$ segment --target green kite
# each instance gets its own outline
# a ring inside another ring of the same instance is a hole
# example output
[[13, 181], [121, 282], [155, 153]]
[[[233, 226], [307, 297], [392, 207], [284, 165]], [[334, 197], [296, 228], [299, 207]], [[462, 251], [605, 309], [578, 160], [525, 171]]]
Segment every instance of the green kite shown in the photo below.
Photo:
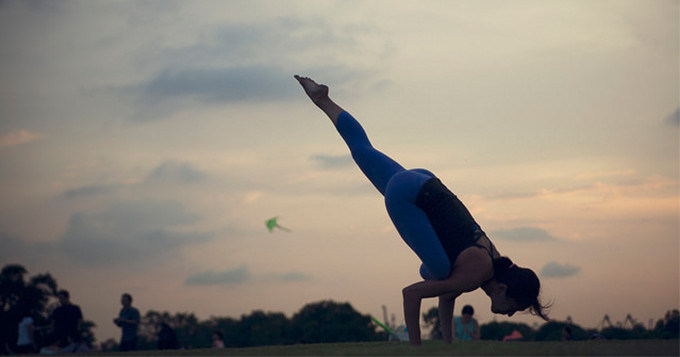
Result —
[[291, 230], [282, 226], [279, 225], [277, 221], [278, 217], [274, 217], [270, 219], [269, 219], [265, 222], [266, 226], [269, 231], [269, 232], [273, 232], [274, 228], [277, 228], [286, 232], [291, 232]]

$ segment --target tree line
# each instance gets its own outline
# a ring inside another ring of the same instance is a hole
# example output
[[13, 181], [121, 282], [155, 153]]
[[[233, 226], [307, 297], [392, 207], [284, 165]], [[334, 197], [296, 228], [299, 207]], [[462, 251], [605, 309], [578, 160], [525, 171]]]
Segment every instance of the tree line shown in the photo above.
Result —
[[[664, 317], [660, 318], [652, 329], [647, 329], [643, 324], [633, 323], [630, 329], [621, 327], [612, 326], [604, 327], [600, 330], [584, 328], [569, 321], [550, 321], [535, 329], [525, 323], [499, 322], [494, 321], [480, 325], [481, 340], [501, 340], [516, 330], [522, 335], [524, 341], [558, 341], [562, 339], [562, 333], [565, 327], [569, 327], [574, 340], [605, 339], [615, 339], [619, 340], [634, 339], [666, 339], [679, 338], [680, 322], [680, 310], [668, 310]], [[424, 321], [431, 331], [430, 335], [431, 339], [442, 339], [437, 307], [433, 307], [423, 314]]]
[[[0, 273], [0, 354], [8, 354], [16, 349], [18, 331], [17, 326], [26, 313], [33, 318], [35, 326], [44, 327], [35, 334], [37, 345], [48, 345], [49, 330], [45, 327], [50, 325], [50, 315], [58, 305], [56, 301], [59, 289], [56, 279], [49, 273], [38, 274], [26, 279], [27, 271], [22, 265], [12, 264], [3, 267]], [[96, 326], [92, 321], [82, 320], [79, 333], [83, 342], [91, 347], [96, 338], [93, 331]]]
[[[171, 314], [167, 312], [149, 311], [141, 318], [137, 348], [143, 350], [162, 348], [162, 330], [164, 325], [171, 328], [176, 337], [178, 343], [170, 348], [211, 348], [213, 334], [219, 331], [226, 348], [309, 343], [359, 342], [387, 340], [385, 332], [377, 331], [369, 315], [360, 314], [348, 303], [340, 303], [328, 300], [308, 304], [290, 318], [279, 312], [267, 312], [256, 310], [237, 319], [226, 317], [212, 317], [201, 321], [192, 313], [179, 313]], [[102, 350], [116, 350], [118, 342], [112, 338], [101, 344]]]
[[[359, 313], [347, 302], [341, 303], [327, 300], [307, 304], [290, 318], [282, 313], [257, 310], [237, 318], [214, 316], [201, 321], [192, 313], [171, 313], [150, 310], [140, 320], [137, 349], [180, 348], [211, 348], [213, 335], [219, 331], [225, 347], [243, 347], [308, 343], [358, 342], [369, 341], [384, 341], [388, 339], [387, 332], [378, 329], [371, 320], [371, 316]], [[48, 326], [50, 315], [56, 306], [55, 297], [58, 291], [57, 281], [48, 273], [38, 274], [26, 279], [27, 270], [22, 265], [6, 265], [0, 273], [0, 355], [11, 352], [16, 342], [18, 324], [24, 311], [29, 310], [37, 326]], [[659, 320], [653, 329], [647, 329], [642, 325], [638, 324], [629, 329], [610, 326], [601, 330], [587, 329], [568, 322], [551, 321], [536, 329], [522, 323], [492, 322], [481, 325], [481, 338], [485, 340], [499, 340], [516, 330], [522, 334], [524, 340], [537, 341], [560, 340], [563, 328], [569, 325], [575, 339], [590, 339], [596, 334], [605, 339], [630, 339], [677, 338], [680, 325], [678, 310], [672, 310]], [[422, 315], [428, 328], [432, 339], [441, 339], [438, 314], [436, 306]], [[84, 320], [81, 328], [82, 340], [92, 347], [95, 341], [94, 323]], [[102, 350], [117, 350], [118, 340], [110, 339], [99, 344]], [[40, 333], [36, 335], [36, 344], [41, 345], [46, 337], [46, 333]], [[169, 344], [164, 340], [169, 331], [176, 341]]]
[[[340, 303], [328, 300], [307, 304], [289, 319], [283, 313], [273, 312], [255, 311], [238, 319], [227, 317], [214, 317], [201, 321], [192, 313], [176, 313], [149, 311], [141, 318], [138, 334], [138, 349], [175, 348], [206, 348], [211, 346], [214, 332], [219, 331], [223, 337], [225, 347], [240, 347], [304, 343], [321, 343], [375, 341], [388, 339], [386, 333], [376, 330], [370, 316], [359, 313], [348, 303]], [[34, 326], [49, 326], [51, 313], [57, 306], [56, 298], [59, 288], [56, 279], [48, 273], [42, 273], [27, 278], [27, 271], [22, 265], [13, 264], [4, 266], [0, 274], [0, 354], [7, 354], [15, 350], [17, 339], [17, 327], [26, 312], [34, 319]], [[92, 321], [84, 320], [81, 325], [80, 334], [87, 345], [94, 347], [95, 335], [93, 330], [96, 326]], [[36, 345], [46, 346], [50, 331], [46, 329], [35, 332]], [[118, 342], [112, 338], [100, 344], [101, 349], [114, 350], [118, 348]], [[166, 345], [162, 335], [168, 331], [174, 336], [176, 342]]]

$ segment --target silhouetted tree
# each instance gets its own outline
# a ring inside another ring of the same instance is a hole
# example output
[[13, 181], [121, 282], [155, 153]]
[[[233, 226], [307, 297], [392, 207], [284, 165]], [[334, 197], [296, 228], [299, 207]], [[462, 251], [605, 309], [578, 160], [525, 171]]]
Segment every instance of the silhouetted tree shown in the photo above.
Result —
[[535, 331], [529, 326], [522, 323], [500, 322], [494, 321], [480, 326], [481, 340], [502, 340], [506, 336], [510, 334], [515, 330], [519, 331], [523, 335], [525, 340], [534, 340]]
[[360, 314], [348, 303], [338, 303], [328, 300], [306, 305], [299, 312], [293, 316], [291, 323], [291, 336], [296, 342], [307, 343], [357, 342], [362, 341], [374, 341], [379, 339], [380, 335], [376, 333], [375, 328], [372, 324], [370, 316]]
[[119, 344], [115, 339], [111, 338], [108, 339], [100, 343], [100, 349], [105, 352], [118, 350], [119, 346]]
[[222, 332], [223, 336], [223, 340], [225, 344], [225, 347], [242, 347], [241, 341], [239, 340], [241, 335], [239, 329], [239, 321], [235, 319], [227, 317], [216, 317], [212, 316], [209, 320], [205, 322], [211, 332], [217, 330]]
[[437, 307], [433, 307], [423, 314], [423, 318], [426, 326], [428, 326], [431, 330], [430, 334], [430, 338], [434, 340], [442, 340], [443, 336], [442, 337], [441, 326], [439, 316], [438, 309]]
[[556, 321], [553, 320], [542, 325], [535, 334], [534, 339], [537, 341], [558, 341], [562, 339], [562, 334], [564, 327], [568, 326], [571, 328], [573, 340], [588, 340], [592, 333], [575, 324], [566, 322]]
[[669, 339], [670, 338], [678, 338], [680, 334], [680, 311], [676, 309], [674, 310], [670, 310], [665, 314], [664, 318], [658, 321], [655, 328], [655, 335], [659, 338]]
[[193, 313], [176, 313], [172, 315], [168, 312], [161, 312], [150, 310], [141, 318], [138, 334], [139, 338], [138, 343], [138, 349], [145, 350], [158, 348], [159, 336], [163, 324], [167, 324], [175, 334], [180, 345], [190, 348], [206, 348], [211, 346], [211, 333], [208, 333], [209, 327], [201, 323]]
[[[29, 312], [34, 319], [34, 326], [45, 326], [49, 324], [50, 314], [56, 306], [56, 297], [58, 289], [57, 281], [48, 273], [37, 274], [26, 280], [27, 271], [23, 266], [16, 264], [5, 265], [0, 273], [0, 353], [7, 353], [16, 347], [17, 335], [17, 325], [22, 317], [21, 313], [24, 309]], [[81, 333], [84, 341], [91, 345], [96, 340], [92, 329], [96, 326], [93, 322], [84, 320], [81, 327]], [[44, 339], [42, 334], [36, 334], [36, 342], [40, 346]]]
[[[294, 343], [324, 343], [386, 340], [385, 332], [376, 332], [369, 315], [362, 315], [353, 309], [349, 303], [338, 303], [331, 301], [322, 301], [306, 305], [289, 320], [283, 313], [267, 312], [256, 310], [249, 314], [241, 316], [239, 320], [228, 317], [213, 317], [201, 322], [192, 313], [175, 313], [148, 311], [142, 319], [139, 333], [140, 339], [138, 345], [139, 349], [157, 349], [159, 328], [164, 323], [171, 327], [185, 347], [210, 348], [212, 333], [217, 330], [222, 331], [225, 347], [240, 347], [289, 344]], [[572, 323], [552, 321], [535, 330], [525, 324], [505, 322], [493, 322], [481, 325], [482, 340], [500, 340], [516, 329], [523, 335], [525, 340], [561, 340], [563, 326], [571, 326], [573, 336], [577, 339], [589, 339], [596, 330], [586, 330]], [[678, 311], [667, 312], [665, 318], [657, 323], [657, 329], [652, 332], [636, 325], [630, 330], [619, 329], [606, 329], [601, 332], [607, 338], [621, 339], [636, 338], [651, 338], [668, 329], [668, 337], [674, 331], [678, 331]], [[438, 312], [436, 306], [423, 315], [428, 325], [437, 326]], [[117, 342], [111, 338], [102, 344], [102, 350], [117, 350]]]
[[290, 322], [286, 316], [282, 313], [267, 313], [258, 310], [253, 312], [249, 315], [243, 315], [237, 326], [239, 334], [238, 340], [242, 346], [252, 346], [279, 345], [292, 343], [289, 337], [289, 330]]
[[600, 334], [607, 339], [614, 339], [621, 340], [636, 339], [637, 334], [632, 330], [626, 329], [619, 327], [609, 327], [601, 330]]

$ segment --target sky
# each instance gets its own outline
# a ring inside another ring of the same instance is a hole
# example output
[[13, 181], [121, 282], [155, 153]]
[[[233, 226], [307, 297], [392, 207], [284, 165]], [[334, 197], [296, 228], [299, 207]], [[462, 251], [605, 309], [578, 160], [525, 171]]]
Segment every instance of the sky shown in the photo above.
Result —
[[[629, 315], [645, 325], [679, 306], [679, 5], [671, 0], [355, 1], [4, 1], [0, 1], [0, 247], [0, 265], [19, 263], [32, 274], [50, 272], [94, 323], [98, 341], [121, 336], [112, 320], [120, 310], [120, 294], [130, 292], [142, 314], [149, 310], [195, 313], [201, 319], [217, 316], [238, 318], [255, 310], [282, 312], [290, 317], [306, 304], [328, 299], [351, 303], [357, 311], [382, 318], [382, 305], [402, 324], [401, 289], [419, 280], [419, 262], [391, 225], [381, 197], [356, 167], [331, 123], [306, 97], [292, 75], [301, 73], [329, 86], [332, 98], [361, 122], [375, 146], [406, 167], [431, 169], [466, 205], [500, 251], [521, 266], [532, 268], [541, 280], [543, 301], [552, 303], [551, 318], [595, 329], [607, 313], [615, 323]], [[495, 320], [539, 324], [543, 321], [531, 315], [493, 316], [488, 298], [479, 290], [457, 298], [455, 312], [471, 303], [481, 324]], [[264, 222], [273, 216], [293, 232], [267, 231]], [[437, 303], [432, 299], [423, 302], [423, 312]]]

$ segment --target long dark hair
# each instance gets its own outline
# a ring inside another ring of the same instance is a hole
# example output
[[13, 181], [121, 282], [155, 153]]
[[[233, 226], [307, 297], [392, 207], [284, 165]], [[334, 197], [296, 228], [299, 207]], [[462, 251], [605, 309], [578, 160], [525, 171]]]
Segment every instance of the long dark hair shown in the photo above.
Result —
[[508, 257], [501, 257], [493, 260], [494, 273], [494, 277], [497, 281], [506, 285], [507, 289], [505, 293], [507, 297], [512, 299], [518, 303], [524, 309], [529, 308], [531, 313], [542, 318], [547, 321], [549, 320], [546, 310], [550, 306], [541, 304], [538, 298], [540, 290], [540, 282], [536, 274], [530, 269], [517, 266]]

